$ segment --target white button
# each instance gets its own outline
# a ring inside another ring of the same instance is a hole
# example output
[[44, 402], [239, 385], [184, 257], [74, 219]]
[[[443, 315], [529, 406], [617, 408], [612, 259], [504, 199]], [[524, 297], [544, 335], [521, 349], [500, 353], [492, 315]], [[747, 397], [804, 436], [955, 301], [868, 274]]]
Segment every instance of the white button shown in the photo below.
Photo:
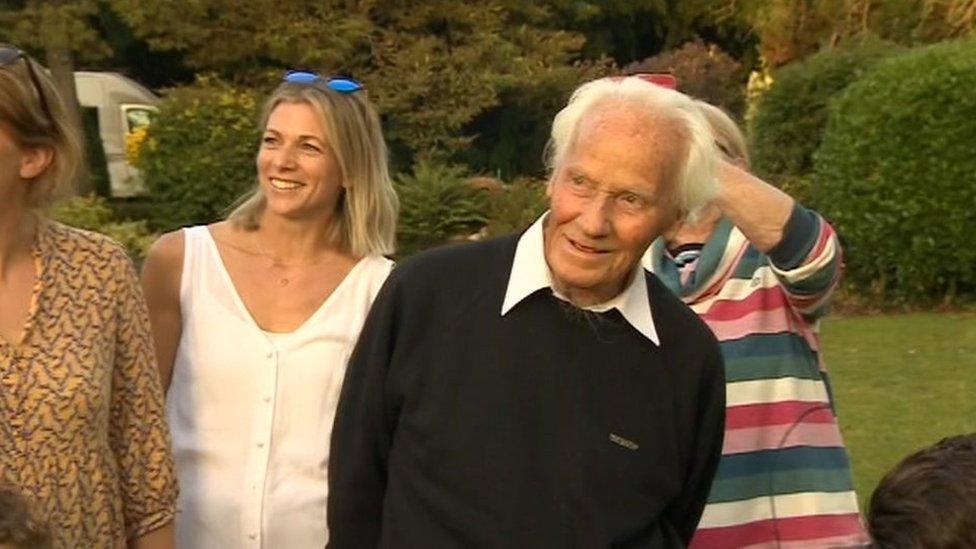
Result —
[[248, 537], [252, 540], [254, 540], [257, 538], [257, 534], [255, 533], [250, 533]]
[[269, 403], [271, 401], [271, 397], [269, 396], [267, 396], [263, 398], [264, 402]]
[[274, 351], [268, 351], [266, 354], [266, 358], [272, 358], [274, 353], [272, 352]]
[[258, 442], [257, 445], [258, 448], [262, 448], [264, 447], [264, 443], [262, 442]]

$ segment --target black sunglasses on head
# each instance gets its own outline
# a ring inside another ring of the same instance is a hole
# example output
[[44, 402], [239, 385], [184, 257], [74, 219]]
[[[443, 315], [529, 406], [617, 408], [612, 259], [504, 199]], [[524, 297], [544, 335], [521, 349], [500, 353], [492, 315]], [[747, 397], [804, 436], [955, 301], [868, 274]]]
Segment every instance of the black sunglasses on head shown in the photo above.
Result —
[[28, 74], [43, 111], [49, 120], [53, 121], [53, 117], [51, 112], [44, 92], [29, 56], [21, 50], [12, 46], [0, 46], [0, 67], [11, 65], [19, 60], [23, 59], [27, 68]]

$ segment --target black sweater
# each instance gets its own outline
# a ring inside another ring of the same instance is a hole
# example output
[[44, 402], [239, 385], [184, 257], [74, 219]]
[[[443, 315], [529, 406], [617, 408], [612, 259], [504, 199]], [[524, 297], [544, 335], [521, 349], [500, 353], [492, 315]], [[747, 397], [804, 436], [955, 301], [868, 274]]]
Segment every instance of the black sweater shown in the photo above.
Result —
[[701, 514], [720, 455], [725, 409], [723, 365], [718, 346], [709, 329], [650, 273], [645, 276], [660, 347], [647, 340], [615, 311], [585, 314], [541, 289], [528, 297], [502, 317], [500, 313], [518, 237], [512, 236], [487, 242], [444, 248], [421, 254], [396, 268], [376, 299], [348, 368], [332, 436], [328, 517], [331, 548], [660, 547], [681, 547], [690, 540]]

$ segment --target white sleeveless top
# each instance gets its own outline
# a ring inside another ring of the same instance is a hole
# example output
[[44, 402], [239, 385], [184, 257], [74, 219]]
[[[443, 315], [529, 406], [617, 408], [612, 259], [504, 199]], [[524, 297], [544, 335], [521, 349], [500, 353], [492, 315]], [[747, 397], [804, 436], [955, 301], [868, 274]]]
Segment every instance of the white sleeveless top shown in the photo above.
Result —
[[184, 229], [185, 251], [180, 293], [183, 328], [166, 402], [180, 487], [175, 521], [178, 549], [265, 548], [323, 548], [328, 538], [326, 519], [327, 471], [331, 430], [347, 362], [372, 301], [392, 268], [392, 262], [378, 255], [362, 258], [322, 305], [295, 331], [282, 334], [264, 333], [246, 309], [218, 253], [215, 242], [206, 226]]

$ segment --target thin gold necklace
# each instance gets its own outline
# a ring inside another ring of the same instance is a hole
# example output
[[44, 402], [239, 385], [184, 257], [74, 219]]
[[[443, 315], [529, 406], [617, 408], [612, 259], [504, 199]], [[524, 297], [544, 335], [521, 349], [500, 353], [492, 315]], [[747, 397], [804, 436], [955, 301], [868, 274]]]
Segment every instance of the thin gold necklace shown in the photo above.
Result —
[[263, 257], [269, 261], [265, 268], [272, 272], [278, 286], [285, 287], [291, 283], [293, 276], [287, 276], [280, 271], [290, 268], [300, 268], [302, 269], [316, 266], [324, 262], [328, 259], [327, 254], [311, 262], [295, 263], [285, 263], [278, 259], [273, 255], [264, 250], [253, 250], [245, 248], [222, 239], [220, 242], [225, 245], [248, 255]]
[[315, 261], [311, 262], [291, 264], [284, 263], [278, 260], [269, 254], [263, 253], [260, 254], [269, 260], [268, 269], [275, 273], [275, 277], [279, 286], [283, 287], [289, 285], [291, 281], [291, 275], [287, 275], [283, 271], [290, 268], [304, 269], [316, 266], [324, 262], [328, 258], [322, 257]]

